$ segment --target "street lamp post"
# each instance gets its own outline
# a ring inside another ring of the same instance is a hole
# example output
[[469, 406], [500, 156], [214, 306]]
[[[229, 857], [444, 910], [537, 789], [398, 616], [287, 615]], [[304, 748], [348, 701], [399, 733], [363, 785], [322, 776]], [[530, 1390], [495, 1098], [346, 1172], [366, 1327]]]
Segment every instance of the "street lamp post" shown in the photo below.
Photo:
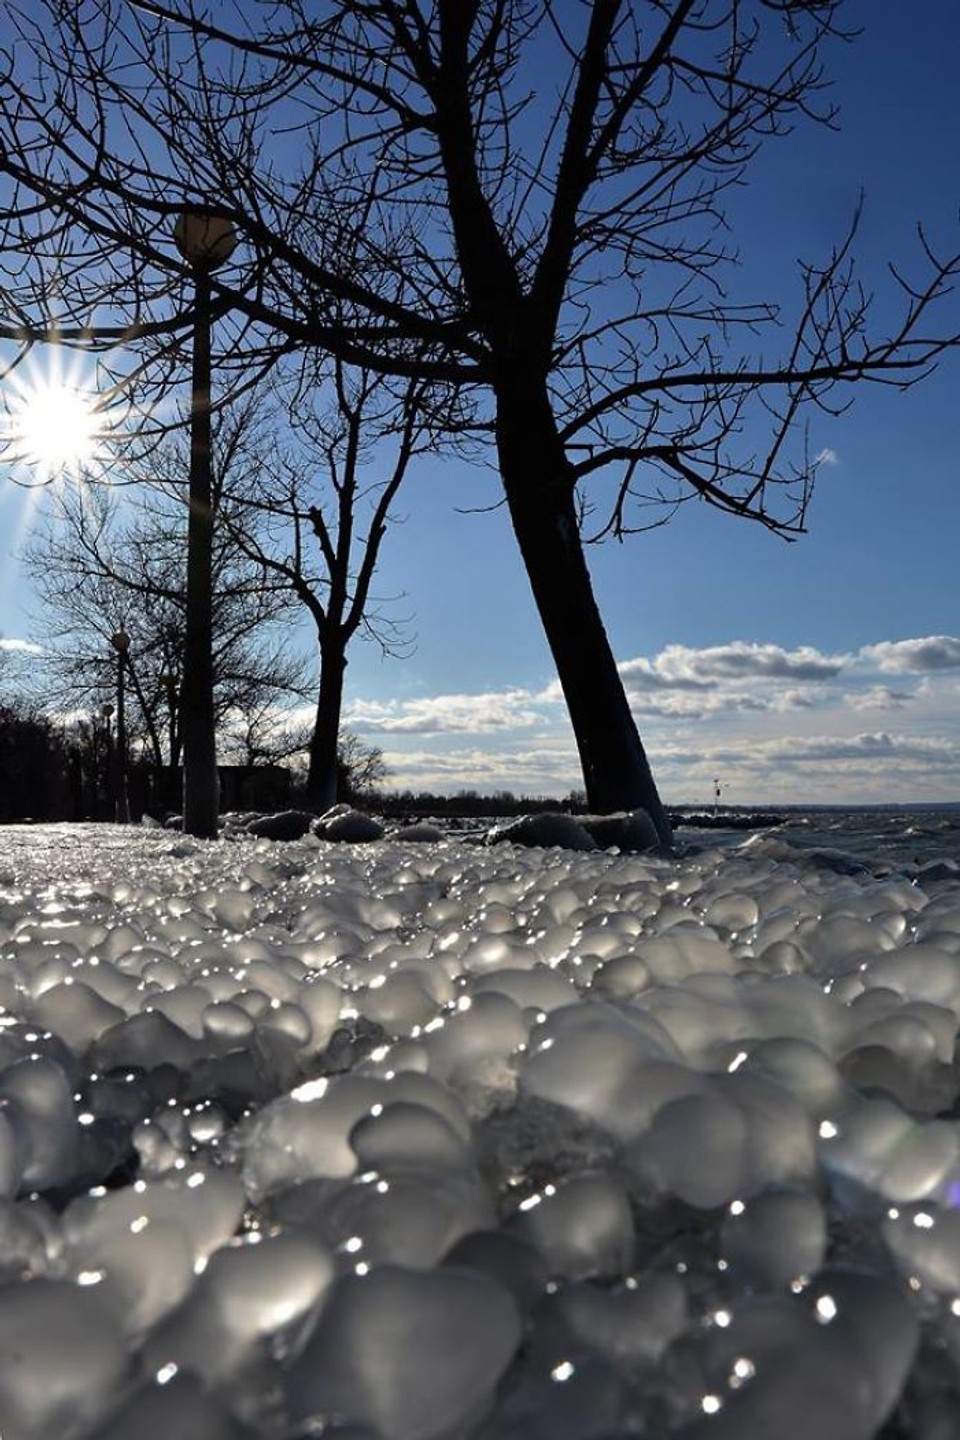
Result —
[[213, 210], [190, 206], [181, 212], [174, 231], [178, 249], [191, 268], [195, 289], [191, 406], [191, 432], [187, 558], [187, 602], [182, 705], [182, 726], [184, 765], [183, 827], [189, 835], [213, 838], [217, 833], [218, 792], [213, 695], [212, 632], [212, 557], [213, 523], [211, 468], [211, 386], [210, 331], [211, 273], [228, 260], [236, 245], [236, 233], [230, 220]]
[[[108, 817], [115, 804], [115, 775], [111, 722], [114, 711], [113, 703], [105, 702], [100, 707], [100, 715], [103, 722], [103, 729], [105, 744], [105, 777], [107, 808]], [[94, 802], [95, 818], [101, 819], [99, 762], [95, 768]]]
[[115, 744], [114, 749], [114, 803], [115, 821], [128, 824], [130, 818], [128, 787], [126, 730], [125, 721], [125, 669], [129, 647], [129, 637], [122, 628], [112, 635], [111, 642], [117, 657], [116, 691], [117, 695]]

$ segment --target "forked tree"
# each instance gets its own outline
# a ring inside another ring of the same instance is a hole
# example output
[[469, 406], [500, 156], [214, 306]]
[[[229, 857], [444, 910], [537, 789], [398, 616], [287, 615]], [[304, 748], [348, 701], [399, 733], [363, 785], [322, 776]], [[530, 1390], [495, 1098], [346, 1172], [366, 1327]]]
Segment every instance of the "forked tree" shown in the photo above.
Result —
[[173, 215], [184, 201], [216, 203], [246, 239], [233, 267], [213, 276], [214, 306], [234, 327], [228, 358], [239, 383], [250, 383], [286, 349], [317, 349], [380, 373], [451, 387], [472, 409], [477, 434], [493, 443], [506, 503], [570, 714], [591, 808], [647, 807], [665, 841], [670, 833], [594, 597], [581, 534], [582, 507], [597, 493], [611, 505], [599, 528], [618, 535], [649, 522], [644, 500], [673, 504], [690, 495], [791, 538], [804, 529], [817, 467], [805, 448], [803, 414], [842, 409], [858, 383], [913, 384], [957, 337], [957, 323], [942, 315], [960, 255], [938, 256], [921, 233], [916, 273], [891, 272], [901, 311], [891, 327], [875, 329], [853, 262], [856, 220], [830, 254], [801, 267], [797, 315], [724, 289], [733, 255], [725, 241], [725, 204], [758, 151], [800, 123], [832, 123], [824, 66], [830, 44], [842, 42], [847, 0], [228, 0], [213, 10], [190, 0], [30, 0], [0, 83], [0, 154], [7, 274], [5, 333], [25, 346], [42, 337], [135, 348], [140, 386], [159, 385], [191, 316], [179, 300], [184, 277], [170, 237]]
[[319, 672], [315, 714], [309, 744], [305, 801], [321, 812], [337, 801], [344, 749], [341, 722], [348, 651], [358, 634], [375, 640], [386, 653], [399, 654], [407, 648], [405, 628], [370, 592], [396, 499], [412, 460], [425, 443], [429, 428], [420, 385], [410, 380], [397, 385], [335, 359], [331, 368], [329, 393], [313, 383], [312, 366], [295, 384], [279, 387], [278, 401], [288, 416], [288, 446], [278, 445], [279, 428], [268, 431], [272, 444], [255, 446], [230, 483], [221, 523], [227, 527], [233, 545], [261, 570], [273, 590], [291, 595], [310, 618], [318, 646]]

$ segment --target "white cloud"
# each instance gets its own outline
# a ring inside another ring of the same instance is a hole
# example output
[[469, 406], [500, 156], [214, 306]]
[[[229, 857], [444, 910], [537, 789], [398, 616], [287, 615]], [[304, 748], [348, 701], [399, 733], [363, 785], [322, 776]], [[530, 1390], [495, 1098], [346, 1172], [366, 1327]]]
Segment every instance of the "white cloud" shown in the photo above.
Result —
[[703, 747], [679, 744], [651, 747], [651, 759], [666, 804], [706, 803], [712, 793], [713, 777], [721, 776], [726, 801], [736, 804], [791, 805], [940, 801], [960, 791], [960, 741], [947, 736], [927, 737], [881, 732], [848, 736], [824, 734], [813, 736], [794, 735], [760, 738], [743, 735], [735, 743], [711, 744], [708, 736]]
[[[848, 654], [811, 645], [784, 646], [741, 640], [699, 648], [674, 643], [650, 657], [634, 656], [618, 666], [666, 804], [704, 803], [718, 774], [732, 803], [787, 804], [937, 800], [960, 795], [960, 640], [936, 636], [898, 641], [881, 641]], [[462, 788], [562, 795], [582, 783], [559, 683], [554, 679], [545, 685], [391, 700], [357, 700], [345, 711], [345, 726], [387, 747], [392, 786], [452, 792]], [[891, 713], [899, 715], [896, 733], [883, 727]]]
[[0, 638], [0, 651], [33, 655], [39, 655], [43, 653], [43, 647], [27, 640], [12, 638]]
[[575, 748], [568, 738], [555, 737], [535, 746], [488, 749], [477, 747], [450, 750], [384, 751], [384, 759], [390, 773], [390, 789], [428, 790], [437, 793], [452, 793], [464, 789], [487, 793], [507, 789], [528, 794], [563, 794], [583, 785]]
[[[708, 690], [715, 687], [715, 679], [701, 678], [692, 673], [680, 674], [663, 661], [667, 652], [663, 652], [653, 661], [640, 657], [618, 663], [618, 669], [627, 689], [635, 693], [661, 689], [672, 690]], [[669, 647], [673, 650], [679, 650], [683, 647]], [[684, 652], [692, 656], [698, 652]]]
[[817, 691], [807, 688], [790, 688], [777, 695], [773, 701], [771, 708], [779, 712], [783, 712], [812, 709], [829, 703], [829, 697], [824, 695], [822, 691]]
[[888, 710], [900, 709], [912, 702], [916, 696], [911, 692], [894, 690], [887, 686], [878, 685], [862, 692], [852, 692], [844, 695], [844, 703], [854, 710], [863, 711]]
[[734, 641], [725, 645], [695, 649], [680, 645], [668, 645], [651, 661], [641, 658], [624, 661], [619, 667], [622, 676], [631, 689], [711, 689], [725, 680], [780, 679], [820, 681], [837, 677], [851, 661], [847, 655], [827, 655], [811, 645], [789, 650], [776, 645], [741, 641]]
[[534, 707], [536, 698], [524, 688], [475, 694], [451, 694], [400, 701], [376, 702], [358, 700], [348, 707], [344, 719], [348, 728], [360, 734], [380, 735], [466, 733], [485, 734], [533, 727], [544, 722], [543, 713]]
[[876, 664], [884, 673], [927, 673], [949, 669], [960, 668], [960, 638], [949, 636], [932, 636], [893, 642], [883, 642], [862, 648], [859, 653], [862, 659]]
[[653, 715], [697, 719], [727, 713], [766, 711], [771, 708], [771, 702], [761, 697], [745, 693], [733, 692], [719, 692], [642, 695], [631, 693], [628, 686], [628, 694], [633, 712], [638, 715]]
[[823, 447], [814, 458], [814, 466], [835, 466], [840, 463], [838, 454], [832, 447]]

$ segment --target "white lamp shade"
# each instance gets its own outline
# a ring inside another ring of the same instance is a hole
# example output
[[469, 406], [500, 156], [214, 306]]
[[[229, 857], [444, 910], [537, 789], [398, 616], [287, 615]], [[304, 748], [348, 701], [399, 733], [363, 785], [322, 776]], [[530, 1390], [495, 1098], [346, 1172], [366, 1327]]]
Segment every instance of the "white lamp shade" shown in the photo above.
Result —
[[236, 247], [238, 237], [231, 221], [223, 215], [198, 209], [183, 210], [176, 223], [174, 235], [178, 250], [190, 265], [209, 270], [216, 269], [228, 260]]

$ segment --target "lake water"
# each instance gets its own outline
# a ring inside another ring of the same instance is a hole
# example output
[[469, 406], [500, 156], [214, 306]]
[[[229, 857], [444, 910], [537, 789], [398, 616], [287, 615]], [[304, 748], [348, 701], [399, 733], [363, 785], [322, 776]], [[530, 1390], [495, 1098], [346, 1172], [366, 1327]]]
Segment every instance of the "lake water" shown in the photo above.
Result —
[[[778, 826], [761, 828], [792, 845], [806, 849], [835, 849], [856, 857], [874, 868], [893, 868], [917, 866], [944, 859], [960, 862], [960, 804], [940, 807], [844, 808], [783, 809], [775, 812], [784, 818]], [[743, 842], [751, 832], [740, 828], [701, 828], [693, 824], [680, 824], [675, 836], [679, 845], [702, 844], [726, 845]], [[722, 810], [717, 818], [722, 821]]]

